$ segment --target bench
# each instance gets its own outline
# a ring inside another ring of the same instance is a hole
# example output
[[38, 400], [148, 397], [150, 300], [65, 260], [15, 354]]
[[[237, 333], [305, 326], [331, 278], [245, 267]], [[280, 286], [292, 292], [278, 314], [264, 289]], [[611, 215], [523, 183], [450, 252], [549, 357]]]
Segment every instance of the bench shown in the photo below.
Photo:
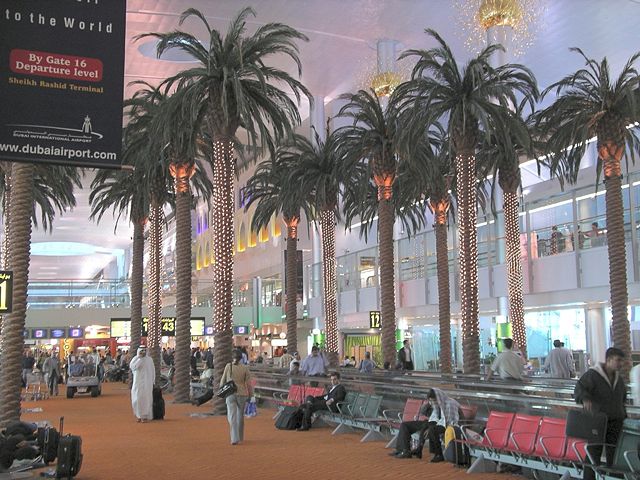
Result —
[[[585, 465], [593, 466], [594, 460], [588, 457], [589, 448], [596, 444], [589, 444], [584, 440], [566, 436], [566, 420], [555, 418], [491, 411], [481, 440], [473, 440], [468, 434], [463, 442], [469, 447], [470, 456], [477, 458], [468, 469], [467, 473], [486, 472], [495, 472], [495, 462], [503, 463], [559, 475], [562, 480], [573, 478], [582, 478]], [[598, 466], [594, 467], [600, 480], [640, 478], [640, 459], [637, 454], [640, 443], [640, 429], [637, 421], [627, 420], [618, 441], [615, 458], [612, 467]]]
[[337, 424], [332, 433], [333, 436], [341, 433], [351, 432], [357, 429], [365, 430], [366, 432], [360, 442], [365, 442], [384, 439], [379, 421], [380, 417], [379, 413], [383, 398], [379, 395], [364, 393], [348, 392], [344, 401], [337, 404], [338, 413], [324, 410], [316, 412], [317, 418], [322, 421]]
[[277, 407], [277, 411], [273, 417], [275, 419], [280, 415], [286, 406], [300, 406], [305, 400], [307, 396], [318, 396], [324, 394], [324, 389], [321, 387], [308, 387], [304, 385], [291, 385], [285, 397], [284, 392], [273, 392], [273, 400]]
[[403, 411], [388, 409], [383, 411], [383, 416], [386, 423], [393, 438], [386, 444], [386, 448], [395, 448], [400, 426], [402, 422], [410, 421], [425, 420], [426, 416], [420, 415], [420, 411], [425, 402], [423, 399], [407, 398]]

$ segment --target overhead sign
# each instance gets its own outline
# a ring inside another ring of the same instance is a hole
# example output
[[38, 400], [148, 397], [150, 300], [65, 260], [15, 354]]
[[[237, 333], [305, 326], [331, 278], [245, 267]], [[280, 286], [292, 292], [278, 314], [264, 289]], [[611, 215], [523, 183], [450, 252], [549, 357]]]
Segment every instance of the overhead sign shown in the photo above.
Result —
[[61, 328], [54, 328], [50, 329], [50, 335], [52, 339], [60, 339], [65, 338], [65, 329]]
[[[111, 320], [111, 338], [130, 337], [131, 323], [130, 319], [124, 318], [112, 319]], [[193, 317], [190, 321], [190, 336], [195, 337], [205, 335], [205, 317]], [[161, 336], [175, 336], [175, 317], [161, 317]], [[142, 318], [142, 328], [141, 337], [147, 337], [148, 333], [148, 317]]]
[[122, 100], [124, 80], [124, 56], [126, 0], [3, 0], [0, 12], [0, 160], [58, 163], [88, 167], [116, 167], [121, 164]]
[[13, 282], [13, 271], [0, 271], [0, 313], [12, 313]]
[[76, 328], [69, 328], [68, 333], [68, 338], [83, 338], [84, 334], [84, 328], [78, 327]]
[[48, 329], [32, 329], [31, 332], [31, 338], [34, 339], [40, 340], [49, 338], [48, 331]]
[[369, 313], [370, 327], [372, 329], [380, 329], [381, 327], [381, 315], [380, 311], [370, 311]]
[[214, 327], [212, 326], [205, 326], [204, 335], [209, 336], [213, 336], [214, 334]]

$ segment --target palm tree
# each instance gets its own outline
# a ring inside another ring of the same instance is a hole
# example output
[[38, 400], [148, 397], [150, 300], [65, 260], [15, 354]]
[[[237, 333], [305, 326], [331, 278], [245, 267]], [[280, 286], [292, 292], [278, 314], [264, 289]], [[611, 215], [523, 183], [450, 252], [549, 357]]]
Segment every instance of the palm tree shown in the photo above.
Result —
[[299, 154], [295, 148], [284, 146], [276, 150], [276, 156], [272, 159], [265, 160], [258, 165], [253, 175], [248, 181], [245, 188], [248, 196], [247, 209], [255, 203], [256, 207], [252, 221], [252, 228], [255, 232], [266, 227], [273, 215], [281, 215], [287, 228], [286, 263], [286, 283], [285, 287], [286, 301], [287, 347], [288, 351], [297, 351], [297, 255], [298, 227], [302, 211], [310, 218], [310, 204], [307, 192], [300, 188], [300, 174], [298, 162]]
[[521, 65], [507, 64], [494, 68], [490, 65], [490, 56], [502, 47], [498, 45], [489, 46], [461, 70], [448, 46], [436, 31], [427, 28], [426, 33], [435, 39], [439, 46], [428, 50], [410, 50], [402, 53], [401, 58], [416, 56], [417, 60], [404, 94], [414, 97], [414, 128], [422, 130], [435, 120], [448, 119], [447, 132], [455, 159], [459, 241], [461, 310], [463, 339], [464, 369], [466, 373], [478, 373], [480, 368], [477, 259], [477, 233], [476, 147], [482, 131], [486, 136], [493, 135], [501, 139], [511, 135], [521, 138], [526, 136], [526, 131], [508, 108], [516, 103], [516, 94], [531, 96], [535, 89], [535, 81], [531, 72]]
[[633, 162], [640, 146], [637, 130], [626, 128], [640, 119], [639, 93], [640, 77], [635, 65], [640, 55], [640, 51], [629, 58], [616, 80], [611, 78], [609, 63], [605, 57], [599, 62], [586, 56], [581, 49], [573, 48], [585, 60], [585, 67], [549, 86], [543, 93], [543, 97], [552, 92], [557, 96], [553, 104], [538, 113], [537, 124], [549, 155], [546, 160], [552, 174], [572, 183], [576, 181], [588, 141], [597, 136], [597, 183], [603, 173], [606, 187], [606, 220], [613, 337], [614, 345], [626, 353], [625, 373], [630, 367], [630, 326], [627, 314], [628, 302], [625, 239], [622, 194], [622, 173], [621, 160], [627, 147], [630, 151], [630, 157]]
[[[523, 274], [520, 241], [521, 230], [519, 212], [520, 208], [518, 191], [521, 186], [521, 178], [519, 164], [519, 158], [524, 155], [530, 157], [534, 156], [533, 141], [530, 137], [525, 139], [527, 143], [523, 145], [517, 138], [511, 138], [507, 144], [499, 142], [493, 135], [481, 142], [477, 156], [480, 173], [479, 179], [492, 178], [491, 186], [492, 210], [496, 216], [495, 200], [496, 190], [496, 184], [500, 186], [502, 193], [502, 200], [504, 220], [507, 278], [507, 289], [509, 309], [508, 317], [512, 326], [513, 338], [525, 358], [527, 357], [527, 340], [524, 313]], [[515, 115], [522, 120], [523, 124], [528, 125], [527, 121], [522, 117], [525, 104], [521, 104], [515, 111]], [[533, 103], [528, 104], [533, 111]], [[537, 100], [537, 91], [534, 96]]]
[[[130, 351], [135, 353], [140, 345], [142, 324], [142, 312], [144, 273], [143, 259], [144, 255], [144, 230], [149, 214], [149, 192], [144, 177], [144, 169], [137, 169], [133, 171], [125, 170], [99, 170], [96, 175], [91, 185], [91, 192], [89, 199], [91, 206], [90, 219], [100, 222], [104, 214], [110, 209], [117, 213], [115, 228], [117, 229], [120, 220], [123, 215], [127, 215], [127, 219], [133, 226], [133, 236], [131, 270], [131, 303], [130, 307], [131, 328]], [[125, 134], [125, 140], [123, 147], [123, 164], [135, 166], [138, 144], [126, 141], [130, 137]]]
[[[237, 130], [241, 127], [246, 131], [249, 143], [254, 146], [266, 146], [273, 157], [278, 139], [290, 136], [294, 126], [301, 122], [296, 104], [285, 90], [275, 87], [274, 83], [284, 85], [300, 102], [301, 94], [312, 97], [301, 83], [286, 72], [271, 65], [267, 59], [273, 55], [285, 55], [293, 61], [301, 75], [301, 68], [296, 41], [308, 39], [295, 29], [279, 23], [268, 23], [260, 27], [251, 35], [246, 35], [246, 22], [248, 17], [255, 14], [251, 8], [245, 8], [231, 21], [226, 36], [211, 27], [203, 14], [195, 9], [186, 10], [181, 16], [180, 24], [192, 17], [199, 19], [210, 37], [203, 43], [193, 35], [183, 31], [146, 34], [159, 39], [157, 50], [159, 56], [168, 49], [177, 48], [190, 56], [199, 65], [180, 72], [166, 81], [167, 86], [185, 90], [185, 105], [194, 112], [192, 118], [199, 119], [212, 142], [214, 195], [212, 199], [213, 211], [212, 222], [214, 263], [213, 267], [215, 344], [214, 361], [215, 368], [214, 381], [219, 382], [225, 366], [231, 359], [232, 329], [233, 235], [235, 169], [234, 152]], [[224, 402], [216, 401], [214, 408], [219, 414], [224, 411]]]
[[[192, 197], [194, 193], [205, 198], [209, 205], [213, 187], [202, 159], [207, 160], [211, 157], [200, 153], [206, 152], [206, 145], [198, 128], [197, 119], [191, 118], [191, 111], [184, 97], [190, 90], [181, 88], [162, 102], [159, 116], [154, 123], [153, 136], [159, 139], [164, 148], [162, 158], [165, 168], [173, 179], [175, 206], [176, 236], [176, 332], [174, 401], [178, 403], [185, 403], [190, 401], [190, 366], [192, 273], [191, 269], [192, 251], [192, 238], [191, 209], [196, 205]], [[213, 168], [209, 162], [208, 167]]]
[[[3, 328], [4, 345], [0, 376], [2, 382], [0, 386], [1, 403], [0, 422], [3, 426], [20, 418], [21, 362], [24, 346], [23, 332], [25, 324], [31, 236], [31, 224], [38, 228], [38, 208], [43, 229], [50, 231], [56, 212], [61, 213], [75, 206], [74, 187], [81, 187], [79, 170], [74, 167], [63, 167], [24, 163], [13, 163], [11, 171], [11, 212], [9, 216], [11, 237], [9, 243], [9, 255], [14, 276], [13, 295], [13, 311], [4, 317]], [[4, 177], [0, 184], [4, 185]]]
[[315, 143], [300, 135], [294, 136], [294, 143], [299, 159], [296, 169], [300, 172], [300, 190], [312, 193], [313, 197], [313, 212], [319, 225], [322, 239], [322, 270], [326, 341], [329, 364], [333, 367], [337, 367], [339, 359], [338, 354], [337, 276], [335, 242], [336, 225], [339, 213], [338, 208], [338, 196], [342, 183], [341, 159], [338, 152], [335, 135], [329, 134], [327, 127], [327, 138], [323, 141], [315, 131]]
[[[400, 112], [393, 96], [385, 109], [373, 92], [361, 90], [354, 94], [348, 94], [341, 96], [348, 101], [337, 115], [353, 119], [353, 124], [336, 130], [338, 147], [344, 156], [347, 173], [359, 164], [365, 165], [369, 175], [374, 181], [377, 191], [377, 206], [380, 270], [381, 328], [383, 360], [391, 365], [395, 365], [396, 349], [395, 287], [394, 274], [394, 250], [393, 235], [394, 215], [393, 188], [398, 172], [398, 165], [403, 161], [400, 153], [403, 147], [400, 142], [404, 130], [400, 125]], [[355, 195], [354, 199], [366, 197], [369, 181], [361, 183], [364, 189], [359, 195]], [[359, 208], [354, 204], [355, 213]]]

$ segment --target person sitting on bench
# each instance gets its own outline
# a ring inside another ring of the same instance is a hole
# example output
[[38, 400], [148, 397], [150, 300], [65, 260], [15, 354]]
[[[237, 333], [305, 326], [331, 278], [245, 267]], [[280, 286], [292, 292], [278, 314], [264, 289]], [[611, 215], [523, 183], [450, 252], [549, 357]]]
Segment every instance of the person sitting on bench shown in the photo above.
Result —
[[344, 386], [340, 384], [340, 374], [337, 372], [332, 372], [330, 375], [331, 386], [325, 395], [313, 397], [311, 396], [307, 397], [305, 404], [301, 406], [303, 414], [302, 424], [298, 431], [305, 431], [310, 429], [311, 425], [311, 418], [313, 413], [320, 410], [329, 410], [333, 412], [338, 412], [337, 404], [345, 399], [346, 395], [346, 390]]
[[[440, 436], [444, 433], [446, 426], [457, 424], [459, 420], [459, 403], [446, 395], [439, 389], [433, 388], [428, 391], [425, 404], [421, 407], [420, 415], [428, 416], [428, 420], [419, 420], [402, 422], [399, 431], [395, 451], [389, 455], [399, 458], [410, 458], [414, 456], [421, 458], [425, 440], [429, 439], [429, 451], [434, 455], [431, 462], [436, 463], [444, 460]], [[412, 451], [410, 446], [412, 433], [419, 432], [419, 442], [417, 448]]]

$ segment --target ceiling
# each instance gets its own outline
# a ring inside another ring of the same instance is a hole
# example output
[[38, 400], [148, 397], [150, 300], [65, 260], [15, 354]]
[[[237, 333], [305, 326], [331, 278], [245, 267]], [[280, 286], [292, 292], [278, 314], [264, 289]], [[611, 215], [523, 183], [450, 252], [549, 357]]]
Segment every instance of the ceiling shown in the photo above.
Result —
[[[399, 40], [403, 49], [432, 47], [434, 43], [424, 32], [424, 28], [433, 28], [443, 36], [462, 63], [472, 55], [464, 46], [465, 35], [460, 33], [459, 14], [455, 0], [253, 0], [250, 4], [258, 14], [248, 24], [249, 31], [267, 22], [279, 21], [298, 29], [308, 36], [309, 42], [300, 45], [303, 70], [302, 81], [315, 96], [325, 97], [327, 103], [342, 93], [364, 86], [367, 75], [376, 63], [376, 43], [378, 39]], [[607, 56], [615, 73], [638, 48], [638, 21], [640, 17], [640, 0], [545, 0], [546, 8], [539, 25], [539, 32], [528, 51], [517, 61], [526, 65], [534, 72], [542, 88], [583, 65], [578, 54], [568, 52], [569, 47], [579, 46], [590, 56], [597, 59]], [[223, 30], [243, 4], [235, 0], [127, 0], [127, 30], [125, 70], [125, 84], [140, 79], [155, 85], [181, 69], [190, 67], [189, 63], [155, 59], [152, 45], [147, 40], [133, 41], [136, 35], [149, 32], [165, 32], [178, 28], [179, 14], [187, 8], [196, 7], [206, 16], [213, 28]], [[124, 221], [114, 235], [114, 224], [108, 214], [99, 226], [88, 220], [88, 189], [77, 193], [79, 207], [55, 221], [53, 234], [34, 231], [33, 240], [36, 250], [40, 242], [80, 242], [95, 247], [92, 254], [90, 248], [81, 249], [83, 256], [31, 255], [31, 279], [89, 279], [98, 274], [113, 257], [109, 253], [113, 248], [118, 252], [130, 246], [131, 231]], [[205, 32], [195, 20], [187, 20], [182, 28], [205, 40]], [[291, 62], [273, 58], [274, 64], [294, 72]], [[303, 118], [308, 116], [308, 104], [300, 106]], [[126, 86], [125, 95], [130, 96], [136, 87]], [[67, 246], [67, 252], [74, 253], [74, 246]], [[84, 183], [89, 186], [90, 176]]]

